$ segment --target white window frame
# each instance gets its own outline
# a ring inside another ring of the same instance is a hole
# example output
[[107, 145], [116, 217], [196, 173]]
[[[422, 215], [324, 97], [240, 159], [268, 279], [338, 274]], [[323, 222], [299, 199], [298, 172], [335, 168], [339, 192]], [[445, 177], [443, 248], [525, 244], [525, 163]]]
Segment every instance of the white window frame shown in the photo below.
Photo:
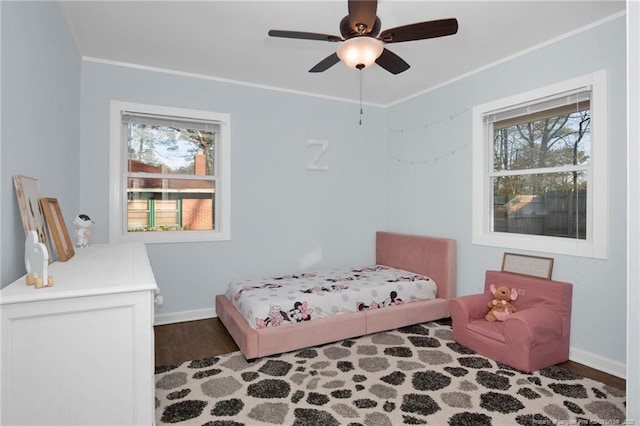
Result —
[[[231, 217], [230, 174], [230, 114], [127, 102], [112, 100], [110, 104], [110, 170], [109, 181], [110, 185], [109, 204], [109, 235], [111, 243], [128, 242], [163, 243], [214, 241], [223, 241], [230, 240], [231, 232], [230, 221]], [[127, 197], [126, 192], [127, 148], [127, 141], [123, 139], [121, 128], [123, 112], [131, 112], [181, 118], [186, 119], [207, 120], [217, 122], [220, 127], [220, 137], [216, 142], [217, 163], [219, 180], [216, 184], [215, 205], [218, 211], [216, 225], [217, 229], [208, 231], [197, 230], [160, 232], [127, 232]]]
[[[608, 245], [609, 219], [607, 155], [608, 136], [607, 113], [607, 78], [606, 71], [602, 70], [590, 74], [527, 92], [473, 107], [472, 184], [472, 242], [475, 244], [514, 249], [606, 259], [608, 255]], [[492, 194], [490, 174], [493, 170], [493, 139], [489, 137], [483, 118], [492, 112], [519, 106], [563, 93], [582, 89], [591, 87], [591, 143], [590, 147], [591, 163], [587, 170], [587, 239], [580, 239], [498, 232], [492, 232], [493, 211]]]

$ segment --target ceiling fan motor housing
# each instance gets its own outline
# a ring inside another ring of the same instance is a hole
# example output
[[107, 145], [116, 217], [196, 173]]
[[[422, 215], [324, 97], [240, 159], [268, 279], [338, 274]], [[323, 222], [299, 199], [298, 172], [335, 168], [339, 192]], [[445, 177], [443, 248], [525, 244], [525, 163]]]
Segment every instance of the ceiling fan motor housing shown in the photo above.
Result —
[[[379, 34], [381, 27], [381, 23], [380, 19], [376, 16], [375, 22], [372, 28], [370, 29], [364, 24], [357, 24], [351, 25], [350, 19], [348, 15], [341, 20], [339, 27], [340, 27], [341, 36], [346, 39], [365, 34], [375, 38]], [[358, 32], [358, 25], [364, 25], [364, 29]]]

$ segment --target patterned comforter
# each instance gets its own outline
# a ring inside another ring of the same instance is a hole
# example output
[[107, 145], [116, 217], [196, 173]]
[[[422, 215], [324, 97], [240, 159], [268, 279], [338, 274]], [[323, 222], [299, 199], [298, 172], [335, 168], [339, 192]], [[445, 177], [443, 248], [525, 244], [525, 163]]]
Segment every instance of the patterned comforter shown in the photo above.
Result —
[[257, 329], [301, 322], [336, 315], [372, 309], [384, 308], [400, 304], [435, 298], [437, 288], [435, 282], [428, 277], [410, 272], [379, 265], [360, 268], [341, 269], [322, 272], [304, 273], [270, 278], [234, 281], [230, 283], [226, 295], [247, 321], [251, 327]]

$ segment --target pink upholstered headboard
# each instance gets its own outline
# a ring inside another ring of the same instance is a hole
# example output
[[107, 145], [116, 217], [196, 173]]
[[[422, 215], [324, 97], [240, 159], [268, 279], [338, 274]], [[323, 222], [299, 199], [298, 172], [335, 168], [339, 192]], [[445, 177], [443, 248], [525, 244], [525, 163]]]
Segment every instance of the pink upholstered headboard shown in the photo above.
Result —
[[395, 233], [378, 231], [376, 235], [376, 263], [413, 272], [431, 277], [438, 285], [437, 298], [450, 299], [456, 297], [456, 241], [452, 239]]

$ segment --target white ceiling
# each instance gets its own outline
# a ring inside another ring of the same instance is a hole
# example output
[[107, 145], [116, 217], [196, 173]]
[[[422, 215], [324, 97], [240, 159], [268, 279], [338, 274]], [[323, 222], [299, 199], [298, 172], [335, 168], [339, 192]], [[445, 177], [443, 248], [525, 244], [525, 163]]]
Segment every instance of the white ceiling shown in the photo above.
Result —
[[61, 1], [82, 57], [139, 65], [324, 96], [355, 100], [360, 97], [359, 72], [363, 75], [363, 99], [367, 104], [388, 105], [437, 86], [531, 48], [621, 13], [625, 10], [625, 2], [612, 0], [530, 1], [414, 1], [380, 0], [377, 9], [383, 30], [416, 22], [455, 17], [459, 23], [459, 33], [448, 37], [385, 45], [412, 66], [403, 73], [394, 76], [376, 65], [361, 72], [350, 69], [340, 62], [323, 73], [307, 73], [311, 67], [335, 51], [336, 43], [268, 37], [269, 29], [293, 30], [340, 35], [338, 23], [347, 13], [347, 0], [303, 1], [175, 1]]

